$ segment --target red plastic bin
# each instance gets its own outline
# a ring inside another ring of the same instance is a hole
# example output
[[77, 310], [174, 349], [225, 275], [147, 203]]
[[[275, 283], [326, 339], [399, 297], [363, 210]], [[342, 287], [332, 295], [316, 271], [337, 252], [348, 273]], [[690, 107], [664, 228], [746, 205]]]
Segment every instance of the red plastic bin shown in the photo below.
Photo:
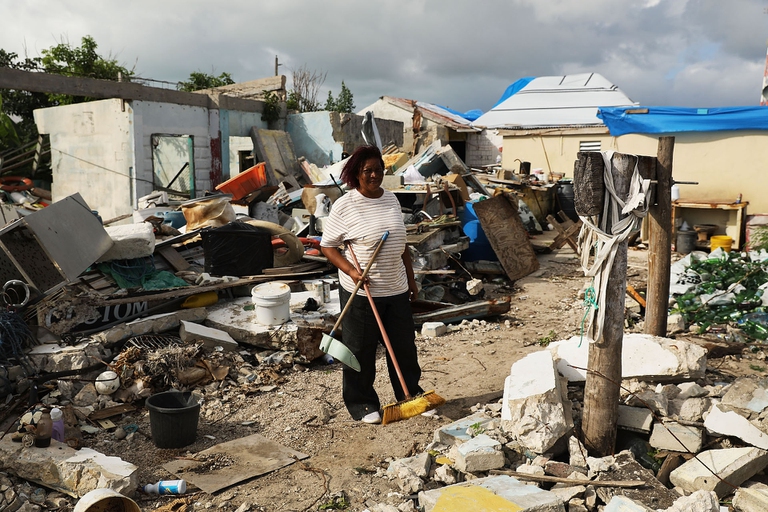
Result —
[[214, 188], [219, 191], [233, 195], [233, 200], [237, 200], [241, 199], [254, 191], [259, 189], [267, 184], [265, 163], [261, 162], [224, 182]]

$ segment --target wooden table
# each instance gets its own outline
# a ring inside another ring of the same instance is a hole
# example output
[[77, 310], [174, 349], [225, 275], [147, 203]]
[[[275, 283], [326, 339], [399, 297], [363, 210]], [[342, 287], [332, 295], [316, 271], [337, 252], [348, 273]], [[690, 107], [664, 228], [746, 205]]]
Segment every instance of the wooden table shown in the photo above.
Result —
[[681, 199], [672, 202], [672, 224], [675, 236], [679, 227], [678, 218], [686, 221], [692, 230], [696, 224], [715, 224], [719, 226], [715, 235], [729, 235], [733, 240], [733, 248], [739, 250], [743, 242], [744, 224], [748, 202], [737, 203], [733, 201], [715, 200], [695, 200]]

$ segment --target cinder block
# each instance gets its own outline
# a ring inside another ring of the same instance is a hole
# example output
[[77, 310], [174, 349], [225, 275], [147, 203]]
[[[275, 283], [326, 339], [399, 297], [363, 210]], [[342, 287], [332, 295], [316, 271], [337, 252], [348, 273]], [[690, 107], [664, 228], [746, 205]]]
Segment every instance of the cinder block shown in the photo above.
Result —
[[[731, 485], [739, 485], [764, 469], [768, 464], [768, 452], [757, 448], [747, 447], [741, 448], [710, 450], [699, 453], [697, 457], [688, 461], [670, 473], [670, 480], [672, 484], [687, 491], [693, 492], [701, 489], [714, 491], [721, 498], [733, 490]], [[719, 478], [713, 475], [709, 468], [716, 468]]]
[[619, 405], [617, 426], [621, 428], [632, 431], [644, 433], [650, 433], [653, 422], [653, 414], [648, 408], [632, 407], [623, 405]]
[[433, 337], [437, 337], [443, 335], [447, 332], [447, 327], [444, 323], [440, 322], [426, 322], [422, 325], [421, 334], [424, 336]]
[[505, 458], [502, 449], [501, 443], [484, 434], [480, 434], [459, 446], [455, 466], [460, 471], [474, 473], [472, 472], [486, 471], [503, 467], [505, 463]]
[[651, 446], [657, 449], [681, 452], [689, 452], [696, 453], [701, 449], [703, 442], [703, 433], [701, 429], [672, 422], [665, 423], [654, 423], [653, 430], [649, 442]]

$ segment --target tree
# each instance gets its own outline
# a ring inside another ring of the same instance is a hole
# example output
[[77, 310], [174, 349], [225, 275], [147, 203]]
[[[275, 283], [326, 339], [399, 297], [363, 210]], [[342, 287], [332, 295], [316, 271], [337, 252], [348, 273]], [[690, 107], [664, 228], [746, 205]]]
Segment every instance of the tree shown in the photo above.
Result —
[[191, 92], [199, 90], [208, 89], [234, 84], [235, 82], [229, 73], [222, 72], [218, 77], [212, 74], [197, 71], [191, 73], [188, 81], [179, 82], [177, 89], [183, 91]]
[[324, 108], [325, 111], [336, 111], [336, 103], [334, 99], [331, 90], [330, 92], [329, 90], [327, 99]]
[[[104, 58], [96, 52], [98, 45], [91, 36], [83, 36], [80, 47], [74, 47], [67, 43], [63, 42], [50, 48], [41, 51], [42, 57], [40, 61], [44, 72], [60, 75], [91, 78], [116, 81], [123, 80], [128, 80], [134, 75], [134, 71], [119, 64], [116, 59], [110, 57]], [[90, 101], [90, 98], [58, 94], [50, 94], [49, 98], [55, 106]]]
[[300, 112], [312, 112], [320, 109], [320, 104], [317, 99], [320, 88], [326, 79], [327, 73], [322, 73], [313, 70], [311, 71], [304, 65], [297, 70], [292, 70], [292, 89], [288, 92], [287, 107], [290, 110], [294, 110]]
[[2, 110], [3, 103], [1, 94], [0, 97], [0, 151], [18, 146], [20, 142], [12, 119], [6, 114]]
[[341, 86], [341, 90], [335, 101], [335, 107], [333, 110], [344, 113], [352, 113], [355, 107], [353, 99], [353, 95], [351, 91], [345, 85], [344, 81], [342, 81]]
[[[97, 44], [90, 35], [82, 38], [80, 47], [74, 47], [65, 41], [41, 52], [42, 57], [26, 57], [22, 60], [17, 54], [0, 49], [0, 66], [25, 71], [39, 71], [61, 75], [111, 80], [128, 79], [133, 76], [134, 72], [119, 64], [115, 59], [110, 57], [104, 58], [97, 53]], [[5, 114], [19, 118], [16, 129], [22, 144], [35, 139], [38, 135], [33, 116], [34, 109], [89, 101], [89, 98], [69, 95], [37, 93], [20, 90], [6, 90], [2, 109]]]

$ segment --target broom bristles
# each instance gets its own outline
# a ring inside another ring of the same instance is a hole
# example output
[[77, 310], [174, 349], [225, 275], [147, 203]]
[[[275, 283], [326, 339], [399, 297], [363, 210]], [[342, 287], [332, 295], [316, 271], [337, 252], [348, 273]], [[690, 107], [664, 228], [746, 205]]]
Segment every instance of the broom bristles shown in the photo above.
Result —
[[441, 397], [432, 390], [403, 401], [385, 406], [382, 411], [382, 424], [385, 425], [397, 421], [410, 418], [436, 408], [445, 403], [445, 399]]

